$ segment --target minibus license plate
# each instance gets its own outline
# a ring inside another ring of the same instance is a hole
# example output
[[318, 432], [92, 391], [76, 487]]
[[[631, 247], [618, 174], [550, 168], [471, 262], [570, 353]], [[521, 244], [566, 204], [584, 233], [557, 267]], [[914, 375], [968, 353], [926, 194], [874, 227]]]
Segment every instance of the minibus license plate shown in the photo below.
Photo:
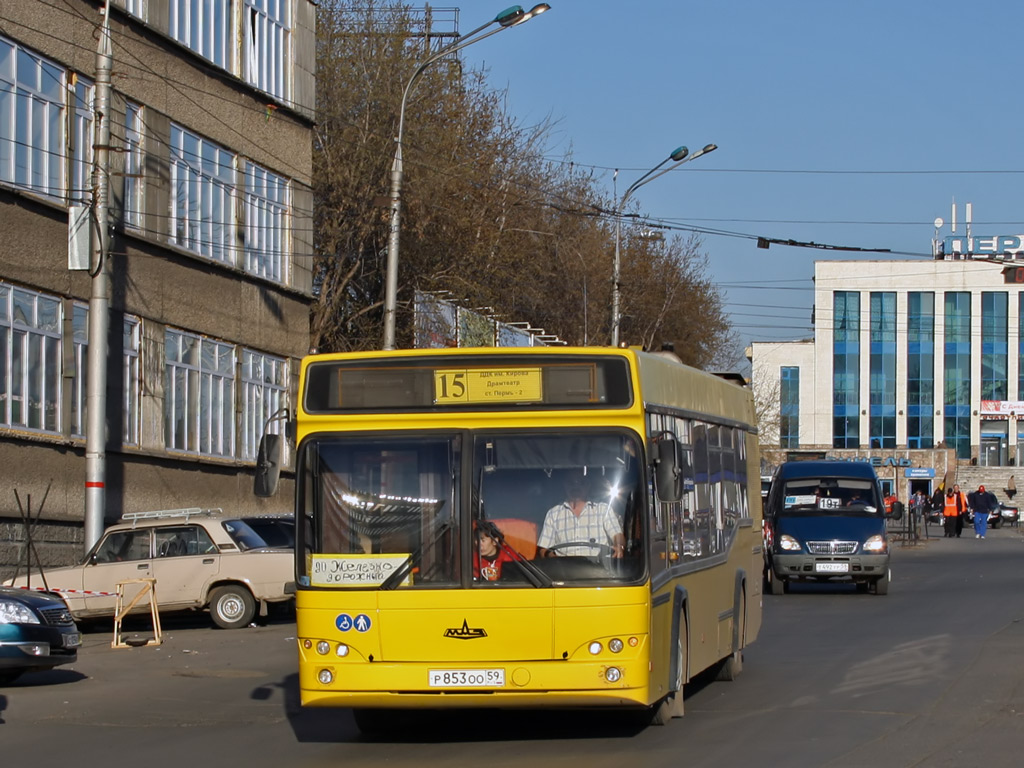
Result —
[[845, 573], [849, 571], [849, 564], [844, 562], [826, 562], [824, 563], [816, 563], [816, 572]]
[[428, 670], [428, 685], [433, 688], [486, 688], [505, 687], [505, 670], [501, 668], [492, 669]]

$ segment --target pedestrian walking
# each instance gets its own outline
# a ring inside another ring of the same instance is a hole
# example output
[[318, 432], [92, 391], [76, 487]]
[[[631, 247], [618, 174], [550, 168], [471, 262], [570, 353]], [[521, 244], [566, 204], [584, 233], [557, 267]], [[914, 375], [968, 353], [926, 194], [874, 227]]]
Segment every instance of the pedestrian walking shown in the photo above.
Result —
[[957, 506], [958, 512], [955, 524], [955, 537], [960, 538], [967, 517], [969, 513], [970, 507], [969, 501], [966, 495], [961, 490], [959, 484], [954, 484], [953, 491]]
[[957, 499], [954, 495], [953, 488], [947, 488], [943, 504], [943, 512], [944, 538], [951, 538], [956, 536], [956, 524], [959, 514]]
[[987, 529], [987, 524], [990, 513], [994, 511], [998, 508], [998, 502], [994, 494], [986, 490], [985, 485], [980, 485], [977, 491], [971, 494], [970, 505], [973, 510], [975, 534], [977, 539], [984, 539]]
[[914, 493], [909, 502], [910, 516], [910, 529], [913, 533], [914, 539], [918, 538], [918, 526], [925, 516], [929, 508], [929, 501], [923, 491], [919, 490]]

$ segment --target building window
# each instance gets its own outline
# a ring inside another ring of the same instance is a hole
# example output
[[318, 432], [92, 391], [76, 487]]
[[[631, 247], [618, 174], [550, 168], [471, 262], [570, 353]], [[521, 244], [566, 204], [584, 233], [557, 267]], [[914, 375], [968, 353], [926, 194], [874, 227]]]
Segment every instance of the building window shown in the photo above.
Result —
[[123, 322], [123, 347], [122, 352], [124, 361], [122, 382], [123, 390], [123, 413], [122, 438], [125, 445], [138, 446], [140, 442], [141, 408], [140, 404], [141, 390], [141, 363], [140, 359], [141, 341], [141, 322], [139, 318], [126, 315]]
[[[123, 399], [121, 413], [123, 421], [121, 429], [123, 444], [135, 446], [139, 445], [140, 415], [140, 393], [141, 389], [140, 368], [141, 324], [139, 318], [125, 315], [123, 322], [123, 368], [122, 375]], [[88, 337], [88, 305], [76, 303], [73, 310], [73, 344], [74, 375], [71, 381], [71, 435], [77, 437], [85, 437], [86, 429], [88, 368], [87, 363]]]
[[169, 0], [170, 20], [170, 33], [172, 37], [192, 50], [225, 69], [231, 69], [232, 9], [232, 0]]
[[907, 431], [908, 449], [929, 449], [934, 447], [934, 292], [909, 292], [908, 297], [908, 360], [907, 383]]
[[1008, 294], [1004, 292], [982, 292], [982, 316], [981, 399], [1002, 401], [1008, 398]]
[[970, 335], [971, 317], [971, 294], [967, 292], [947, 292], [944, 296], [944, 351], [944, 399], [945, 441], [949, 447], [955, 448], [958, 458], [970, 458], [971, 452], [970, 438], [971, 406], [970, 396], [971, 384], [971, 339]]
[[242, 380], [243, 402], [241, 446], [242, 458], [255, 461], [259, 441], [266, 427], [269, 432], [279, 434], [281, 422], [277, 421], [268, 425], [267, 420], [276, 412], [287, 405], [288, 368], [286, 360], [250, 350], [243, 350]]
[[172, 209], [171, 237], [175, 243], [214, 260], [234, 265], [235, 230], [233, 211], [235, 184], [234, 157], [230, 152], [176, 125], [171, 126], [171, 187], [174, 198]]
[[86, 204], [92, 201], [92, 189], [91, 176], [93, 161], [93, 100], [94, 88], [92, 83], [79, 75], [75, 84], [71, 161], [72, 169], [71, 186], [68, 196], [69, 201]]
[[288, 186], [286, 180], [252, 163], [247, 163], [245, 175], [245, 271], [281, 283], [286, 281], [283, 265], [288, 262], [284, 257], [288, 244], [287, 234], [289, 201]]
[[234, 346], [183, 332], [168, 329], [165, 334], [166, 369], [165, 374], [165, 441], [168, 448], [202, 455], [226, 457], [234, 456], [234, 397], [235, 363]]
[[837, 291], [834, 295], [833, 328], [833, 448], [859, 448], [859, 417], [860, 319], [860, 293]]
[[87, 358], [88, 342], [88, 306], [80, 303], [75, 303], [73, 307], [72, 322], [72, 347], [74, 366], [74, 376], [70, 381], [71, 392], [70, 429], [71, 435], [77, 437], [84, 437], [86, 433]]
[[130, 14], [135, 16], [143, 20], [147, 20], [146, 9], [146, 0], [126, 0], [126, 11]]
[[799, 448], [799, 408], [800, 404], [799, 391], [799, 367], [793, 366], [785, 366], [780, 368], [780, 448]]
[[0, 425], [58, 434], [60, 427], [61, 355], [61, 305], [59, 299], [0, 283]]
[[896, 294], [892, 292], [871, 292], [870, 297], [870, 369], [869, 392], [869, 443], [871, 448], [896, 448]]
[[61, 68], [0, 36], [0, 181], [54, 197], [64, 197], [64, 132], [65, 76]]
[[282, 100], [287, 98], [287, 64], [289, 60], [290, 24], [290, 0], [245, 0], [244, 21], [245, 79], [252, 85]]
[[126, 104], [124, 162], [125, 167], [124, 186], [123, 217], [126, 226], [137, 229], [142, 229], [144, 204], [143, 197], [145, 185], [143, 177], [144, 171], [144, 140], [143, 107], [130, 102]]

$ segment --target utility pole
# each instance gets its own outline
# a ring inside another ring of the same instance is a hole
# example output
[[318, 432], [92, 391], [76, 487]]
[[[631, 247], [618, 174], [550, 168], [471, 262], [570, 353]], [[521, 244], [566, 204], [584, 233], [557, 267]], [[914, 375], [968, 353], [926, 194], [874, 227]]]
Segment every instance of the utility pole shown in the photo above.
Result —
[[110, 4], [108, 0], [104, 6], [96, 57], [96, 77], [94, 89], [93, 200], [94, 226], [92, 239], [91, 288], [88, 323], [86, 460], [84, 548], [87, 552], [101, 536], [104, 528], [106, 500], [105, 469], [107, 430], [106, 406], [109, 310], [111, 291], [110, 238], [108, 222], [110, 117], [112, 54], [110, 34]]

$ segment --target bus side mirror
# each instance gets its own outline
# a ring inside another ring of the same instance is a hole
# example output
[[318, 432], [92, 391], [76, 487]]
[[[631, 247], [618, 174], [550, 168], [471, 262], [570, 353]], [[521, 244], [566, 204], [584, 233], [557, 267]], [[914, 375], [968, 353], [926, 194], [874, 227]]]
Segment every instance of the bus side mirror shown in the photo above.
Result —
[[682, 497], [683, 475], [683, 462], [677, 441], [666, 437], [657, 442], [658, 452], [655, 468], [655, 476], [657, 496], [660, 502], [678, 502]]
[[276, 434], [268, 433], [261, 438], [258, 450], [256, 470], [254, 481], [254, 493], [257, 497], [266, 498], [273, 496], [276, 492], [281, 470], [282, 442], [282, 437]]
[[902, 519], [904, 510], [904, 504], [899, 501], [894, 501], [891, 506], [891, 511], [889, 515], [889, 518], [894, 521], [899, 521]]

